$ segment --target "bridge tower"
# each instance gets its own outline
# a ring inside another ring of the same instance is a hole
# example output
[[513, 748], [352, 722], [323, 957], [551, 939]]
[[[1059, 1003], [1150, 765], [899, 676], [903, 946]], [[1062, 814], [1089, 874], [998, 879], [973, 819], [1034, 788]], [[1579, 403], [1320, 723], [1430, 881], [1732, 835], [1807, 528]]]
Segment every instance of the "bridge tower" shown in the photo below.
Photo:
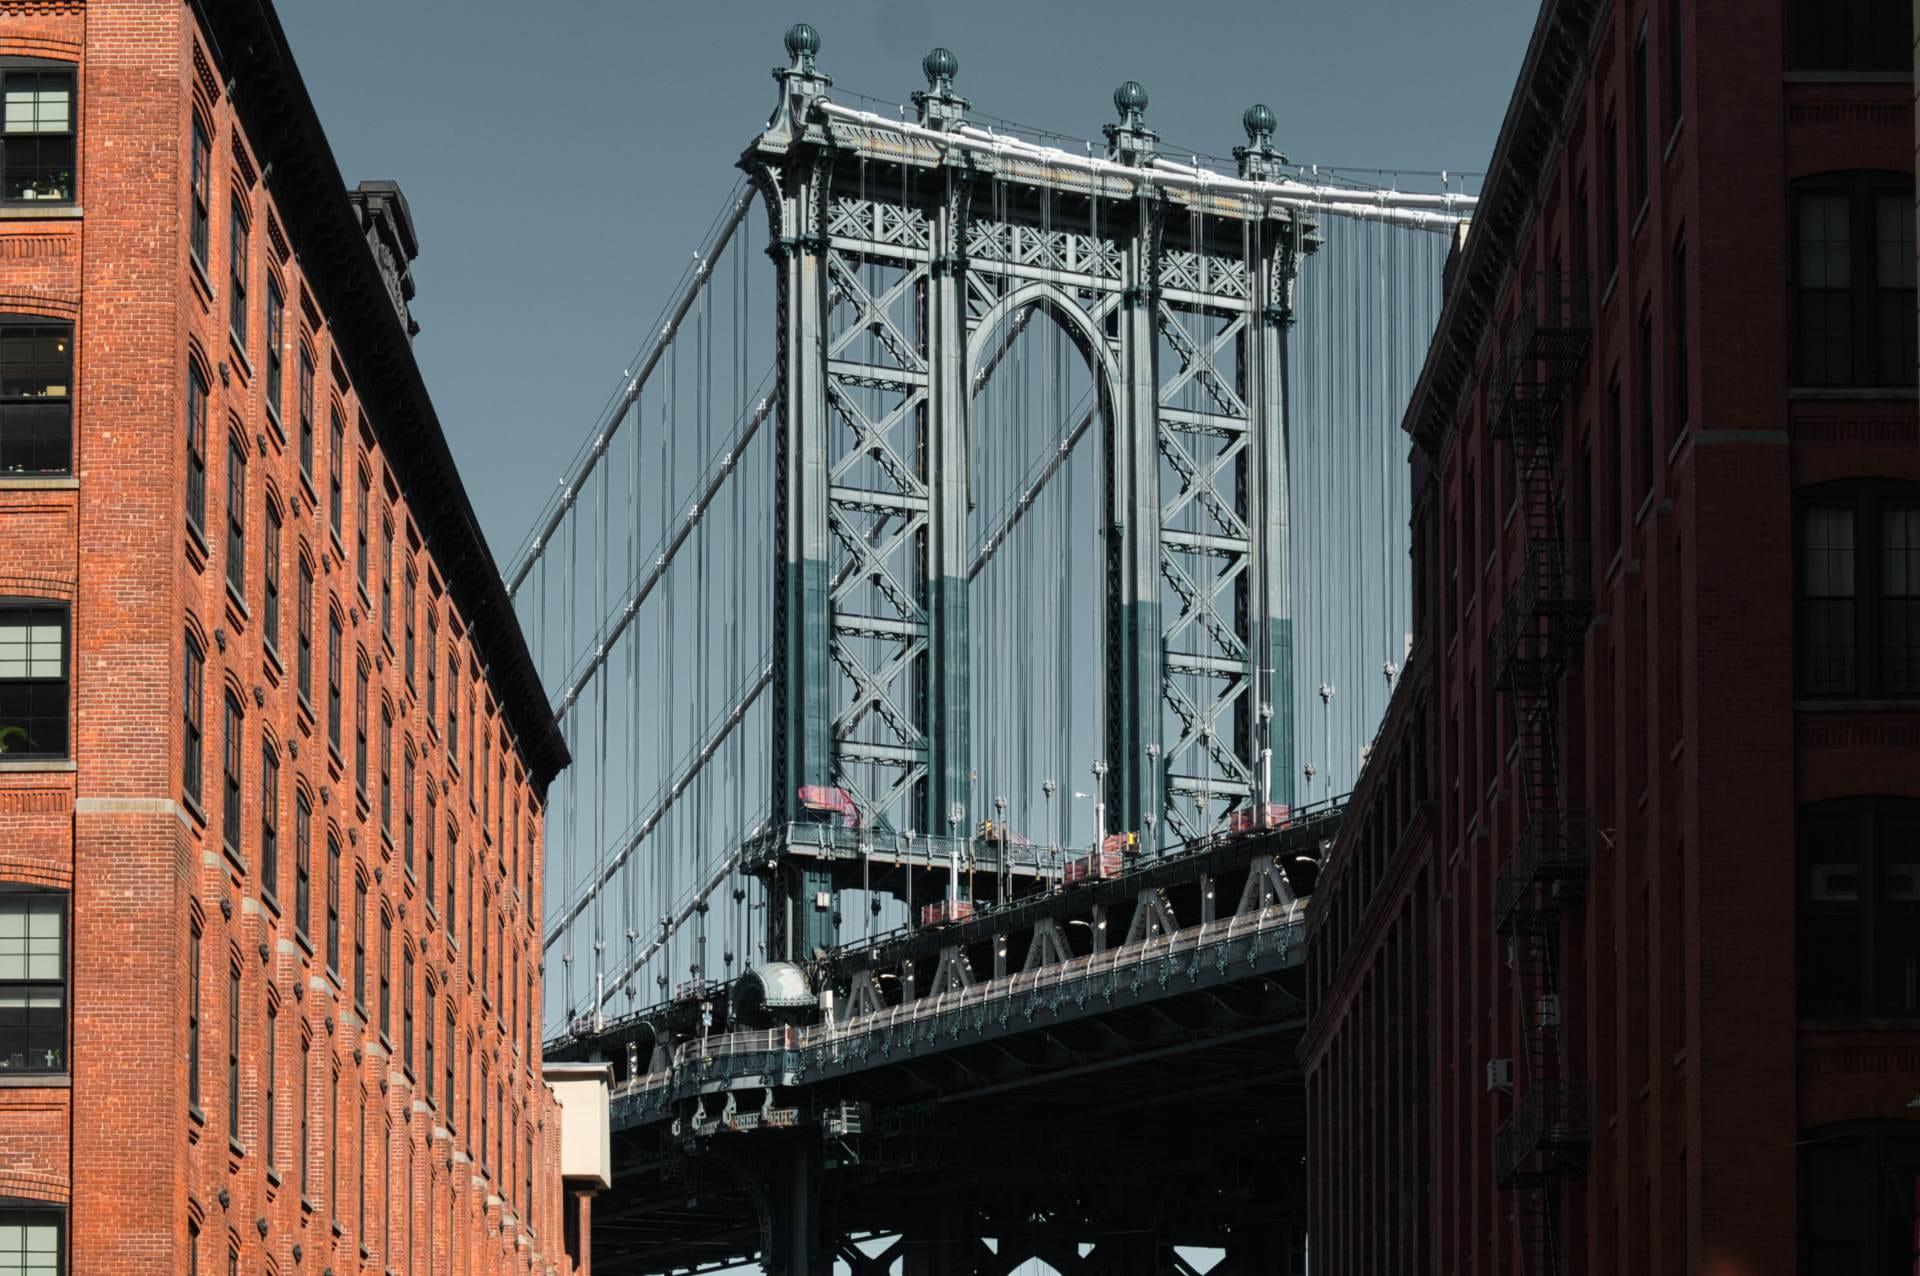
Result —
[[[772, 817], [745, 859], [769, 884], [767, 958], [805, 962], [832, 946], [839, 893], [859, 855], [944, 857], [975, 822], [969, 713], [969, 462], [972, 402], [1016, 329], [1032, 319], [1058, 324], [1090, 370], [1104, 482], [1103, 793], [1109, 830], [1139, 831], [1148, 847], [1203, 832], [1226, 804], [1291, 798], [1293, 746], [1285, 389], [1291, 301], [1299, 258], [1317, 243], [1309, 215], [1251, 184], [1279, 174], [1270, 110], [1250, 108], [1236, 182], [1161, 163], [1139, 83], [1119, 87], [1105, 155], [1079, 161], [969, 124], [952, 52], [929, 52], [913, 121], [872, 116], [831, 101], [813, 27], [789, 30], [775, 113], [738, 161], [763, 196], [777, 281]], [[858, 814], [831, 827], [808, 819], [802, 788], [841, 791]]]

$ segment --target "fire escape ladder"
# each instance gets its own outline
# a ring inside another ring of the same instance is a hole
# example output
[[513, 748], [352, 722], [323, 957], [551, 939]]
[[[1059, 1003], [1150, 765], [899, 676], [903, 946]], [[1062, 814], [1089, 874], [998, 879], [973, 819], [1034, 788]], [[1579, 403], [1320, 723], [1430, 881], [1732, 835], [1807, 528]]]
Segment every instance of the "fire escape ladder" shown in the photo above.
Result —
[[1590, 859], [1589, 821], [1564, 803], [1559, 752], [1557, 698], [1561, 679], [1592, 615], [1589, 548], [1568, 543], [1556, 468], [1565, 399], [1586, 356], [1591, 336], [1584, 301], [1584, 281], [1553, 273], [1533, 275], [1524, 285], [1518, 314], [1495, 371], [1490, 428], [1511, 453], [1522, 542], [1520, 567], [1491, 637], [1494, 686], [1505, 696], [1513, 723], [1524, 824], [1495, 881], [1495, 922], [1512, 972], [1525, 1054], [1514, 1103], [1495, 1140], [1495, 1173], [1499, 1187], [1515, 1190], [1514, 1217], [1523, 1273], [1553, 1276], [1560, 1270], [1557, 1228], [1560, 1180], [1583, 1169], [1590, 1134], [1586, 1086], [1566, 1075], [1558, 968], [1563, 909], [1582, 895]]

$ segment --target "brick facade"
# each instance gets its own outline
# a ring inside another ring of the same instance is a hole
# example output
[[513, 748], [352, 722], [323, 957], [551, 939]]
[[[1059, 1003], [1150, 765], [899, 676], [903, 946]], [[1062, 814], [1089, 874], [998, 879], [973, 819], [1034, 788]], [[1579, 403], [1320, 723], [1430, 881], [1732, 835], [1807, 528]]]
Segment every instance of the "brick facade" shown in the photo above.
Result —
[[[563, 1190], [555, 1102], [539, 1076], [544, 794], [566, 756], [423, 391], [406, 338], [268, 6], [205, 0], [20, 0], [0, 5], [0, 59], [42, 59], [75, 72], [76, 200], [10, 205], [0, 217], [0, 313], [72, 323], [73, 477], [0, 477], [0, 598], [48, 600], [68, 608], [71, 745], [66, 759], [0, 760], [0, 888], [67, 891], [67, 1070], [0, 1076], [0, 1199], [66, 1205], [67, 1271], [107, 1275], [238, 1272], [577, 1273], [566, 1236], [585, 1233], [585, 1202]], [[196, 120], [204, 139], [208, 239], [203, 262], [194, 248]], [[193, 714], [183, 697], [193, 650], [200, 652], [197, 773], [188, 766]], [[192, 516], [190, 431], [201, 431], [205, 514]], [[338, 747], [329, 740], [333, 625], [339, 634]], [[229, 714], [237, 723], [238, 818], [229, 825]], [[205, 387], [204, 424], [189, 424], [194, 377]], [[310, 631], [311, 689], [301, 691], [302, 633]], [[304, 576], [311, 576], [311, 630], [300, 621]]]
[[[1914, 86], [1903, 70], [1789, 70], [1787, 13], [1861, 9], [1716, 0], [1545, 0], [1473, 227], [1450, 265], [1448, 302], [1406, 425], [1413, 439], [1415, 649], [1315, 899], [1309, 954], [1310, 1229], [1315, 1273], [1914, 1271], [1911, 1225], [1920, 1086], [1920, 1017], [1882, 1004], [1835, 1016], [1810, 1002], [1808, 917], [1847, 891], [1882, 893], [1879, 927], [1904, 926], [1899, 885], [1844, 885], [1827, 898], [1810, 882], [1808, 828], [1827, 803], [1898, 805], [1920, 797], [1920, 701], [1904, 693], [1834, 697], [1808, 692], [1795, 512], [1850, 483], [1912, 505], [1920, 471], [1910, 335], [1903, 385], [1813, 385], [1794, 342], [1796, 191], [1864, 172], [1911, 204]], [[1592, 335], [1554, 428], [1562, 535], [1590, 576], [1591, 611], [1558, 681], [1558, 776], [1568, 806], [1585, 814], [1590, 866], [1545, 914], [1558, 965], [1552, 1006], [1526, 991], [1496, 916], [1500, 876], [1524, 841], [1523, 752], [1508, 694], [1495, 692], [1495, 630], [1525, 568], [1511, 445], [1491, 429], [1503, 390], [1499, 363], [1536, 278], [1562, 277]], [[1496, 1185], [1502, 1140], [1527, 1092], [1528, 1052], [1551, 1017], [1567, 1076], [1586, 1092], [1576, 1142], [1536, 1179]], [[1821, 1148], [1894, 1148], [1859, 1153], [1860, 1187], [1827, 1185]], [[1647, 45], [1645, 200], [1639, 180], [1641, 40]], [[1489, 1086], [1488, 1062], [1512, 1061], [1512, 1090]], [[1899, 850], [1882, 848], [1875, 862], [1897, 876]]]

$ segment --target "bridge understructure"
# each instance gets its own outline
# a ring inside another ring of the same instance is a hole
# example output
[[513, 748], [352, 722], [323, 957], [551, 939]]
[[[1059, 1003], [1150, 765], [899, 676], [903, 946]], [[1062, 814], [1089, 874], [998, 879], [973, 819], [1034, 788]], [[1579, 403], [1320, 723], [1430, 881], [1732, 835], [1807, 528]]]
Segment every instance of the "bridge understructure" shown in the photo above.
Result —
[[600, 1032], [550, 1047], [552, 1057], [603, 1059], [613, 1065], [614, 1191], [595, 1208], [595, 1269], [611, 1275], [722, 1269], [757, 1255], [768, 1273], [813, 1276], [844, 1262], [855, 1273], [966, 1276], [1012, 1273], [1034, 1257], [1066, 1276], [1128, 1276], [1189, 1271], [1182, 1249], [1221, 1250], [1220, 1275], [1302, 1271], [1304, 1110], [1293, 1050], [1303, 1026], [1300, 978], [1306, 895], [1343, 809], [1335, 802], [1295, 813], [1287, 828], [1194, 844], [1106, 877], [1027, 896], [947, 926], [909, 928], [837, 951], [808, 977], [778, 962], [604, 1025]]
[[[812, 27], [789, 30], [776, 110], [739, 159], [744, 181], [510, 576], [583, 777], [552, 819], [564, 869], [545, 937], [567, 1019], [546, 1055], [612, 1065], [613, 1190], [594, 1207], [593, 1264], [606, 1276], [720, 1270], [757, 1258], [767, 1272], [987, 1276], [1043, 1264], [1062, 1276], [1191, 1272], [1193, 1250], [1217, 1251], [1216, 1276], [1304, 1271], [1304, 1091], [1296, 1067], [1305, 909], [1342, 802], [1299, 803], [1288, 403], [1296, 287], [1330, 217], [1377, 227], [1375, 404], [1388, 400], [1387, 354], [1419, 349], [1418, 320], [1397, 321], [1385, 230], [1454, 233], [1470, 198], [1323, 184], [1273, 148], [1273, 113], [1255, 105], [1227, 172], [1162, 157], [1140, 84], [1120, 86], [1103, 156], [974, 125], [946, 49], [926, 55], [927, 87], [897, 119], [835, 101]], [[762, 209], [772, 297], [756, 301], [744, 263]], [[1329, 374], [1312, 396], [1328, 439], [1343, 422]], [[1345, 333], [1363, 312], [1329, 305], [1317, 328]], [[573, 969], [591, 923], [591, 978], [583, 1000]], [[1068, 760], [1092, 756], [1090, 791], [1072, 792]]]

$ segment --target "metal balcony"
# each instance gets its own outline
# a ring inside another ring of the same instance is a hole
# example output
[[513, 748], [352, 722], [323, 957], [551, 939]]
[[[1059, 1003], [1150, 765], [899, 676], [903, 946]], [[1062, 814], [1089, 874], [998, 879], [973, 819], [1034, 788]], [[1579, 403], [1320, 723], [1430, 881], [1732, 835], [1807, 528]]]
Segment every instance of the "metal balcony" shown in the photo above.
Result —
[[1496, 1174], [1499, 1187], [1529, 1186], [1547, 1182], [1583, 1165], [1591, 1139], [1589, 1088], [1585, 1082], [1549, 1078], [1535, 1083], [1516, 1105], [1498, 1131], [1496, 1141]]
[[1523, 829], [1497, 875], [1495, 889], [1495, 927], [1502, 934], [1521, 927], [1524, 918], [1549, 918], [1557, 915], [1561, 907], [1582, 895], [1591, 870], [1592, 838], [1590, 818], [1585, 811], [1557, 808], [1537, 812]]
[[1591, 553], [1589, 545], [1537, 539], [1525, 545], [1523, 567], [1490, 639], [1495, 688], [1507, 690], [1541, 690], [1557, 677], [1570, 654], [1579, 645], [1592, 614]]
[[1516, 445], [1550, 443], [1559, 426], [1561, 402], [1587, 355], [1591, 342], [1591, 323], [1587, 310], [1586, 278], [1562, 272], [1538, 272], [1530, 276], [1524, 287], [1516, 319], [1495, 369], [1491, 421], [1492, 436], [1512, 440]]

